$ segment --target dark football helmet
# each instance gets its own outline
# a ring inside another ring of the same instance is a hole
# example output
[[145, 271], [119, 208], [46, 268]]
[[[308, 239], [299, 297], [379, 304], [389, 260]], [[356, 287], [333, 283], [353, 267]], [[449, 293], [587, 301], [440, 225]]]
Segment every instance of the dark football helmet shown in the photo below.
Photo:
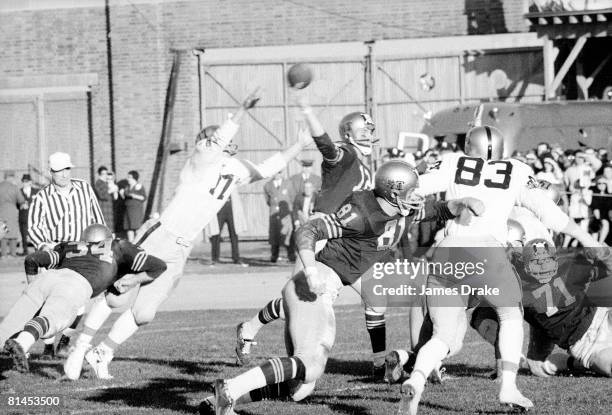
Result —
[[[207, 140], [207, 146], [210, 146], [211, 143], [215, 143], [218, 141], [218, 137], [214, 133], [219, 129], [219, 125], [210, 125], [202, 129], [198, 134], [196, 138], [196, 143], [202, 140]], [[230, 156], [236, 154], [238, 150], [236, 144], [231, 142], [224, 148], [224, 152], [228, 153]]]
[[83, 232], [80, 240], [89, 243], [94, 243], [104, 241], [102, 240], [112, 239], [112, 233], [110, 229], [106, 226], [102, 224], [92, 224], [87, 227]]
[[467, 133], [465, 141], [465, 153], [469, 156], [479, 157], [488, 160], [499, 160], [503, 158], [504, 146], [504, 137], [500, 130], [494, 127], [485, 125], [472, 128]]
[[369, 114], [361, 112], [353, 112], [343, 117], [339, 125], [339, 134], [342, 139], [352, 144], [359, 149], [361, 153], [367, 156], [371, 154], [372, 150], [372, 145], [379, 141], [374, 137], [375, 125]]
[[403, 216], [407, 216], [412, 209], [419, 209], [423, 206], [424, 198], [415, 194], [414, 191], [418, 186], [418, 174], [414, 168], [404, 161], [395, 159], [382, 164], [375, 174], [375, 184], [374, 191], [375, 195], [386, 200], [393, 206], [397, 207]]
[[558, 263], [555, 246], [545, 239], [535, 239], [528, 242], [523, 249], [522, 258], [525, 271], [532, 277], [542, 284], [548, 283], [558, 273]]

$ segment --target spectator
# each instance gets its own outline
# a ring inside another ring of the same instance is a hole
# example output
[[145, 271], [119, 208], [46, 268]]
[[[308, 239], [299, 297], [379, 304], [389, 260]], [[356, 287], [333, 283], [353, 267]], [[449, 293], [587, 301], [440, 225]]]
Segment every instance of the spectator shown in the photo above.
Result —
[[125, 213], [123, 223], [123, 228], [126, 229], [128, 241], [132, 242], [134, 239], [134, 232], [140, 227], [144, 221], [144, 203], [147, 197], [145, 189], [139, 181], [139, 173], [134, 170], [128, 172], [127, 180], [129, 185], [129, 187], [123, 191], [122, 196], [125, 200]]
[[536, 152], [536, 156], [541, 159], [545, 156], [543, 155], [550, 153], [551, 149], [549, 144], [545, 142], [541, 142], [537, 145]]
[[207, 226], [206, 231], [210, 235], [211, 251], [211, 258], [212, 264], [220, 262], [220, 235], [225, 224], [227, 224], [229, 237], [230, 237], [232, 259], [233, 263], [246, 267], [249, 265], [241, 260], [239, 250], [239, 239], [238, 234], [242, 232], [246, 229], [245, 216], [243, 211], [239, 193], [237, 189], [230, 197], [216, 215], [216, 221], [213, 219]]
[[596, 184], [592, 190], [592, 201], [590, 206], [592, 215], [589, 224], [589, 233], [600, 242], [604, 242], [609, 234], [610, 212], [612, 208], [612, 196], [607, 189], [607, 182], [605, 178], [600, 177], [596, 179]]
[[552, 157], [545, 157], [542, 162], [543, 166], [543, 170], [536, 174], [536, 178], [539, 180], [544, 180], [554, 185], [559, 185], [563, 183], [563, 173], [558, 165]]
[[608, 162], [609, 163], [604, 164], [602, 168], [602, 178], [605, 180], [606, 184], [606, 192], [612, 194], [612, 163]]
[[297, 195], [304, 193], [305, 184], [308, 183], [312, 184], [315, 192], [318, 192], [321, 187], [321, 177], [313, 173], [312, 172], [313, 160], [305, 159], [300, 161], [302, 168], [301, 173], [296, 174], [290, 177], [293, 188]]
[[39, 190], [38, 188], [32, 186], [32, 180], [30, 174], [24, 174], [21, 179], [22, 183], [22, 187], [20, 191], [26, 201], [20, 205], [19, 212], [19, 228], [22, 240], [22, 255], [28, 255], [28, 213], [30, 205], [34, 196]]
[[105, 166], [100, 166], [98, 169], [98, 178], [94, 185], [96, 195], [107, 225], [110, 229], [114, 229], [114, 200], [116, 200], [118, 195], [118, 189], [114, 182], [112, 171], [111, 174]]
[[306, 223], [311, 215], [312, 215], [317, 196], [313, 184], [309, 182], [306, 182], [304, 187], [304, 191], [296, 196], [293, 205], [292, 214], [294, 229], [296, 229]]
[[0, 239], [1, 241], [8, 232], [8, 228], [6, 223], [4, 220], [0, 219]]
[[6, 223], [8, 227], [8, 231], [5, 236], [0, 242], [0, 250], [2, 258], [6, 258], [8, 255], [17, 256], [17, 242], [19, 226], [18, 217], [18, 209], [25, 201], [16, 183], [14, 171], [6, 171], [4, 175], [4, 181], [0, 183], [0, 216]]
[[531, 151], [526, 154], [525, 158], [526, 160], [526, 164], [531, 167], [535, 175], [536, 174], [544, 169], [541, 162], [533, 151]]
[[266, 202], [269, 207], [269, 242], [271, 246], [271, 262], [276, 263], [278, 259], [281, 245], [286, 247], [289, 262], [295, 262], [296, 257], [295, 250], [292, 239], [292, 225], [291, 210], [295, 192], [290, 180], [284, 180], [281, 172], [278, 172], [272, 179], [264, 185], [264, 191]]
[[[51, 183], [41, 189], [33, 198], [28, 214], [28, 233], [36, 249], [51, 250], [60, 242], [79, 241], [84, 228], [95, 223], [105, 224], [105, 220], [92, 186], [83, 180], [71, 178], [71, 170], [74, 166], [68, 154], [61, 152], [57, 152], [50, 155], [49, 160], [49, 166], [51, 177]], [[69, 340], [67, 335], [72, 333], [78, 324], [85, 309], [81, 309], [73, 324], [64, 333], [58, 344], [57, 354], [68, 350]], [[51, 359], [57, 351], [53, 348], [54, 338], [45, 339], [45, 348], [43, 356]], [[16, 329], [22, 330], [22, 326]]]
[[591, 182], [595, 177], [595, 173], [601, 166], [601, 162], [592, 155], [589, 155], [581, 151], [575, 153], [572, 165], [565, 171], [564, 180], [566, 186], [571, 193], [576, 189], [584, 189], [590, 187]]

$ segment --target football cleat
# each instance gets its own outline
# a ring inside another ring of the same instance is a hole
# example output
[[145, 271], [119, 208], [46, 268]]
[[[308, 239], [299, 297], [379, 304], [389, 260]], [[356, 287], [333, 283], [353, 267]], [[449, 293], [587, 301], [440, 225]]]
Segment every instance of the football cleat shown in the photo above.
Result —
[[442, 363], [440, 362], [439, 362], [430, 374], [429, 379], [428, 379], [431, 383], [436, 384], [441, 384], [446, 378], [445, 371], [446, 373], [446, 368], [442, 367]]
[[234, 400], [233, 400], [227, 391], [227, 385], [224, 379], [217, 379], [214, 384], [215, 394], [215, 415], [236, 415], [233, 409]]
[[241, 366], [249, 364], [250, 358], [250, 351], [252, 345], [258, 344], [251, 339], [246, 339], [244, 336], [244, 323], [240, 323], [236, 328], [237, 338], [237, 342], [235, 350], [237, 358], [236, 364]]
[[87, 352], [91, 349], [91, 345], [89, 343], [77, 342], [75, 346], [71, 347], [68, 357], [64, 364], [64, 372], [67, 378], [71, 380], [77, 380], [80, 376], [82, 369], [84, 359]]
[[55, 355], [62, 358], [67, 357], [70, 347], [70, 337], [65, 335], [62, 335], [59, 341], [55, 350]]
[[408, 379], [402, 384], [401, 389], [401, 396], [400, 403], [397, 415], [417, 415], [418, 406], [423, 389], [412, 383], [410, 379]]
[[214, 405], [215, 398], [214, 396], [210, 396], [206, 398], [201, 402], [200, 403], [198, 408], [199, 412], [199, 415], [215, 415], [215, 403]]
[[12, 358], [13, 360], [14, 369], [21, 373], [25, 373], [29, 372], [29, 364], [26, 353], [21, 345], [14, 339], [10, 339], [5, 342], [4, 349]]
[[40, 360], [54, 360], [55, 358], [55, 348], [54, 344], [45, 344], [44, 348], [43, 353], [40, 357]]
[[512, 408], [516, 407], [523, 411], [527, 411], [535, 406], [534, 405], [533, 402], [521, 394], [521, 392], [517, 389], [512, 389], [506, 391], [502, 390], [499, 394], [499, 400], [502, 405], [506, 405]]
[[85, 359], [92, 368], [97, 378], [102, 379], [113, 379], [113, 376], [109, 374], [108, 369], [108, 365], [113, 358], [112, 353], [105, 352], [104, 350], [99, 347], [95, 347], [87, 352], [85, 355]]
[[399, 382], [402, 377], [405, 377], [405, 373], [403, 369], [403, 365], [401, 364], [400, 357], [397, 351], [392, 351], [385, 356], [385, 374], [384, 376], [385, 380], [389, 385], [395, 383]]

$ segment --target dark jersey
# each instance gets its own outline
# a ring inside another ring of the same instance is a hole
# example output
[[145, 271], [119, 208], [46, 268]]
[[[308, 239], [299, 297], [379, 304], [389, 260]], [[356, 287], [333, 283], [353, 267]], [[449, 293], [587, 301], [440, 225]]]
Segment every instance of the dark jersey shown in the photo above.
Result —
[[372, 188], [372, 176], [369, 169], [360, 159], [356, 148], [352, 145], [345, 143], [339, 146], [335, 145], [326, 133], [319, 137], [314, 137], [315, 143], [323, 156], [322, 169], [322, 180], [321, 189], [315, 203], [314, 212], [319, 212], [327, 214], [333, 213], [348, 196], [354, 191], [363, 190], [367, 190]]
[[382, 209], [377, 201], [373, 191], [358, 191], [343, 202], [340, 208], [334, 213], [315, 218], [297, 230], [297, 244], [300, 249], [310, 249], [314, 251], [314, 245], [317, 240], [328, 239], [324, 248], [316, 255], [315, 259], [331, 268], [338, 274], [344, 285], [352, 284], [377, 262], [386, 261], [391, 249], [397, 244], [407, 226], [414, 220], [450, 219], [454, 217], [449, 211], [445, 202], [430, 201], [419, 211], [414, 210], [406, 217], [399, 215], [389, 216]]
[[125, 275], [131, 273], [147, 272], [150, 277], [155, 278], [162, 274], [166, 268], [166, 264], [161, 260], [148, 254], [142, 249], [126, 241], [117, 239], [112, 241], [108, 240], [96, 243], [76, 242], [63, 242], [57, 245], [53, 251], [38, 251], [27, 256], [25, 260], [25, 270], [27, 275], [36, 275], [39, 267], [72, 270], [83, 276], [93, 288], [92, 298], [96, 296], [110, 287], [116, 281]]
[[559, 267], [556, 276], [547, 284], [539, 283], [526, 273], [521, 262], [515, 264], [522, 281], [523, 297], [523, 303], [525, 318], [535, 329], [541, 331], [554, 343], [560, 347], [567, 349], [582, 337], [589, 327], [593, 319], [597, 307], [591, 301], [585, 293], [590, 282], [607, 276], [610, 259], [592, 261], [581, 253], [567, 252], [558, 255]]

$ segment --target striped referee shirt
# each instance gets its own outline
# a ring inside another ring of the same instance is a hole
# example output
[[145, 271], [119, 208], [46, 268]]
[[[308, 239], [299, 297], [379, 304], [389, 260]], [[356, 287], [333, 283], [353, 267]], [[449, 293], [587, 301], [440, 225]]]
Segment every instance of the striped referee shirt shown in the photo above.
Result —
[[93, 189], [87, 182], [77, 179], [71, 179], [72, 186], [67, 195], [60, 193], [53, 184], [47, 185], [36, 194], [32, 201], [28, 216], [28, 233], [35, 247], [40, 250], [42, 244], [49, 244], [54, 245], [59, 242], [78, 241], [84, 229], [88, 226], [95, 223], [105, 224], [104, 218]]

